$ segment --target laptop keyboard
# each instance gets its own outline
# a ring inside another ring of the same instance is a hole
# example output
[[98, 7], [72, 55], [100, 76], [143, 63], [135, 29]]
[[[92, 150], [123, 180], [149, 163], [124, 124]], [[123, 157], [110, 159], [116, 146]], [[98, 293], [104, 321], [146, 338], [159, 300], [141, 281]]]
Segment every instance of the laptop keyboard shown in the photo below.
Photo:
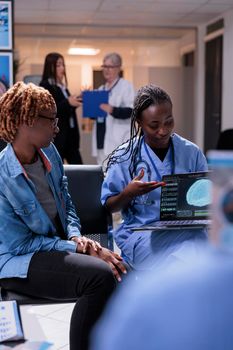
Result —
[[170, 220], [172, 221], [167, 220], [161, 221], [157, 221], [147, 225], [133, 228], [132, 230], [135, 231], [142, 231], [146, 230], [155, 231], [159, 229], [161, 230], [178, 229], [176, 228], [191, 229], [189, 228], [196, 229], [194, 228], [199, 229], [205, 227], [207, 227], [211, 225], [211, 220], [209, 219], [201, 219], [197, 220]]
[[202, 219], [204, 220], [180, 220], [164, 221], [160, 221], [159, 224], [167, 226], [166, 225], [172, 226], [171, 225], [181, 226], [179, 225], [210, 225], [211, 221], [207, 219]]

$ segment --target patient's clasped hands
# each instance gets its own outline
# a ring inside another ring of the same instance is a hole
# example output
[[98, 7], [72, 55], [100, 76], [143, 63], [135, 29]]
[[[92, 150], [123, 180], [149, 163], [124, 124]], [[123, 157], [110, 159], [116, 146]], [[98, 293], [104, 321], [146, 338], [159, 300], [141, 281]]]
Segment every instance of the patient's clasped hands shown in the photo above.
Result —
[[77, 243], [77, 250], [75, 250], [79, 253], [87, 253], [88, 247], [90, 246], [97, 252], [102, 249], [101, 245], [99, 243], [84, 236], [78, 237], [79, 236], [75, 236], [71, 238], [71, 240]]
[[123, 259], [116, 253], [115, 253], [108, 249], [103, 247], [97, 242], [90, 239], [84, 236], [80, 237], [75, 236], [71, 238], [71, 240], [77, 243], [77, 250], [75, 250], [79, 253], [82, 253], [99, 258], [105, 261], [111, 268], [116, 278], [120, 283], [121, 279], [120, 273], [125, 273], [126, 275], [127, 271], [123, 263]]

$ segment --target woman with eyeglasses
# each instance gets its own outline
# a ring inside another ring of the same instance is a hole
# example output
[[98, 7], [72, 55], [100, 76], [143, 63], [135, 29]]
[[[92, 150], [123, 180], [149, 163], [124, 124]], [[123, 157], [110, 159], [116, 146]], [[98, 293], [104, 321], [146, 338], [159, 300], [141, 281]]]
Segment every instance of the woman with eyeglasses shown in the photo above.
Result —
[[72, 299], [77, 302], [73, 311], [70, 328], [70, 350], [87, 350], [90, 331], [101, 313], [116, 284], [116, 280], [121, 281], [120, 273], [126, 271], [119, 256], [80, 234], [80, 222], [77, 216], [67, 188], [67, 179], [64, 175], [64, 171], [62, 161], [55, 147], [52, 143], [59, 132], [56, 106], [55, 102], [51, 94], [46, 89], [31, 84], [27, 85], [19, 81], [0, 98], [0, 136], [9, 144], [0, 154], [0, 285], [5, 289], [32, 296], [48, 299], [55, 299], [62, 301]]
[[58, 53], [49, 53], [45, 59], [42, 80], [40, 85], [48, 90], [52, 95], [56, 103], [57, 109], [57, 115], [59, 118], [58, 124], [60, 131], [54, 142], [62, 159], [66, 159], [67, 162], [71, 164], [82, 164], [82, 160], [79, 149], [80, 141], [80, 136], [77, 118], [76, 115], [76, 110], [81, 104], [81, 98], [74, 95], [71, 95], [67, 87], [67, 81], [64, 57]]
[[105, 84], [99, 87], [100, 90], [109, 90], [109, 104], [100, 104], [100, 108], [107, 113], [107, 118], [97, 118], [93, 130], [93, 143], [92, 152], [93, 156], [97, 158], [97, 163], [102, 164], [109, 154], [120, 144], [128, 139], [130, 135], [130, 119], [132, 111], [134, 96], [134, 89], [131, 83], [121, 77], [120, 75], [122, 63], [122, 59], [120, 55], [116, 53], [109, 53], [104, 58], [102, 67]]

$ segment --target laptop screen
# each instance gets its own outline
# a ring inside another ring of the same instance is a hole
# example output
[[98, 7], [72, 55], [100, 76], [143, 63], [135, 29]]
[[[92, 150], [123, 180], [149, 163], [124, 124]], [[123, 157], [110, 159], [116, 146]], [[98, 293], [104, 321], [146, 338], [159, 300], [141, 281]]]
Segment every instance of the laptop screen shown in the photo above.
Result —
[[208, 219], [210, 213], [209, 206], [211, 203], [211, 182], [208, 172], [194, 172], [196, 173], [176, 174], [163, 176], [163, 181], [166, 181], [166, 186], [162, 187], [161, 192], [160, 215], [160, 220], [187, 220]]

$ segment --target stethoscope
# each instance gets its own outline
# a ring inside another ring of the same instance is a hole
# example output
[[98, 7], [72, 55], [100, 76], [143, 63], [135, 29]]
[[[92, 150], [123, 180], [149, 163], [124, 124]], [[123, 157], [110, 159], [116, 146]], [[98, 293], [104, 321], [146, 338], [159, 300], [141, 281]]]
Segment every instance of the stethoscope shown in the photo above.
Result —
[[[104, 91], [108, 91], [109, 93], [109, 98], [112, 94], [112, 91], [113, 89], [118, 83], [120, 79], [121, 78], [118, 78], [110, 89], [107, 89], [105, 85], [103, 89]], [[102, 124], [105, 123], [105, 117], [97, 117], [97, 119], [96, 120], [98, 124]]]
[[111, 87], [112, 88], [107, 89], [105, 85], [104, 88], [104, 90], [109, 92], [109, 96], [111, 96], [112, 92], [112, 91], [116, 86], [120, 80], [120, 76], [114, 83]]
[[[162, 180], [162, 177], [156, 166], [156, 165], [151, 156], [147, 145], [143, 137], [141, 140], [139, 147], [139, 154], [138, 158], [134, 164], [133, 171], [134, 176], [138, 175], [138, 173], [142, 167], [145, 171], [145, 176], [147, 176], [146, 180], [144, 176], [144, 181], [151, 181], [152, 179], [152, 173], [150, 165], [151, 164], [155, 173], [156, 173], [157, 178], [158, 182]], [[171, 174], [175, 174], [175, 154], [173, 141], [171, 136], [170, 142], [171, 150], [170, 154], [171, 170]], [[144, 147], [145, 151], [150, 162], [150, 164], [145, 160], [142, 159], [141, 152], [142, 146]]]

